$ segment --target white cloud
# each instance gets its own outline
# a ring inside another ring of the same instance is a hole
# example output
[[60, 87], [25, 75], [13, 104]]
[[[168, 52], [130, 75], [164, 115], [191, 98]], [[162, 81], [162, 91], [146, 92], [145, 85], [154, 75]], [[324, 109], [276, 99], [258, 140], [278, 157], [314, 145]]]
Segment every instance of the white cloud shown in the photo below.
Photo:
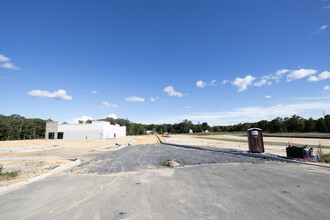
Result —
[[279, 76], [284, 74], [290, 71], [287, 69], [280, 69], [282, 70], [278, 70], [275, 75]]
[[273, 97], [269, 95], [268, 95], [264, 97], [267, 99], [269, 99]]
[[101, 103], [103, 104], [98, 107], [101, 109], [103, 109], [105, 107], [113, 108], [117, 108], [118, 106], [115, 104], [110, 104], [109, 102], [105, 101]]
[[224, 125], [228, 125], [247, 122], [256, 122], [262, 120], [271, 120], [277, 117], [289, 117], [295, 114], [306, 118], [313, 117], [317, 118], [322, 116], [322, 111], [330, 112], [330, 102], [327, 100], [324, 101], [314, 102], [299, 103], [289, 104], [282, 104], [266, 107], [261, 107], [253, 106], [242, 108], [234, 109], [233, 111], [215, 112], [208, 112], [196, 114], [189, 114], [166, 117], [153, 118], [149, 121], [154, 124], [167, 123], [176, 123], [186, 119], [193, 121], [194, 123], [202, 121], [208, 122], [209, 124]]
[[248, 75], [244, 78], [237, 77], [237, 78], [231, 83], [235, 86], [239, 88], [238, 91], [239, 92], [241, 92], [247, 89], [247, 86], [251, 85], [252, 83], [255, 79], [256, 78], [250, 75]]
[[211, 86], [216, 86], [216, 80], [212, 80], [210, 83]]
[[92, 94], [96, 95], [97, 93], [98, 95], [98, 91], [94, 90], [93, 89]]
[[183, 96], [183, 94], [181, 92], [175, 91], [173, 86], [168, 86], [162, 90], [170, 96], [184, 97]]
[[330, 86], [328, 85], [324, 87], [323, 90], [330, 90]]
[[315, 75], [309, 77], [308, 80], [308, 81], [312, 82], [324, 80], [330, 78], [330, 72], [326, 71], [325, 71], [321, 73], [317, 76], [313, 76]]
[[125, 100], [125, 101], [130, 102], [138, 102], [142, 103], [146, 100], [144, 98], [133, 96], [129, 97], [128, 96]]
[[263, 79], [258, 82], [254, 83], [254, 86], [256, 86], [260, 87], [265, 84], [266, 84], [267, 80]]
[[3, 63], [5, 64], [0, 64], [0, 67], [7, 69], [14, 70], [19, 70], [19, 67], [16, 66], [11, 63]]
[[207, 83], [200, 80], [196, 82], [196, 87], [200, 88], [204, 88], [207, 84]]
[[322, 8], [324, 9], [330, 9], [330, 5], [327, 5]]
[[302, 69], [291, 71], [290, 74], [287, 75], [287, 79], [286, 81], [288, 82], [294, 80], [301, 79], [307, 76], [315, 74], [317, 71], [313, 69], [303, 69], [302, 67]]
[[75, 123], [79, 123], [79, 121], [84, 121], [84, 122], [88, 120], [93, 120], [93, 118], [89, 116], [82, 116], [80, 117], [76, 117], [72, 120], [74, 124]]
[[155, 97], [156, 98], [152, 97], [150, 99], [151, 102], [156, 102], [159, 98], [159, 96]]
[[228, 80], [223, 80], [221, 84], [224, 85], [228, 83], [230, 81]]
[[98, 118], [100, 119], [104, 119], [109, 117], [110, 118], [117, 119], [118, 117], [114, 114], [110, 114], [103, 117]]
[[315, 31], [316, 34], [320, 34], [327, 29], [328, 25], [324, 25], [320, 27], [316, 30], [318, 31]]
[[10, 60], [10, 58], [3, 56], [5, 55], [0, 54], [0, 62], [9, 62]]
[[30, 96], [37, 97], [49, 98], [51, 99], [62, 100], [72, 100], [72, 96], [70, 96], [66, 94], [66, 90], [58, 89], [60, 90], [52, 92], [37, 90], [32, 90], [28, 92], [29, 97]]
[[185, 106], [186, 109], [191, 109], [193, 107], [191, 106]]
[[328, 25], [324, 25], [320, 27], [319, 30], [325, 30], [326, 29]]
[[270, 86], [271, 84], [272, 86], [272, 82], [270, 81], [266, 84]]

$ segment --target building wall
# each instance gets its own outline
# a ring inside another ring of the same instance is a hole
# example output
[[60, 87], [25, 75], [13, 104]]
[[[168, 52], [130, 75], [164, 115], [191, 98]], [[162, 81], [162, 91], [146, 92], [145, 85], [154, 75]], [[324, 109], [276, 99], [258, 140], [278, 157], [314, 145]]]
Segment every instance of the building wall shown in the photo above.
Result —
[[[66, 140], [101, 140], [126, 136], [126, 126], [112, 125], [108, 122], [100, 121], [94, 121], [90, 124], [57, 124], [58, 128], [56, 132], [63, 132], [63, 139]], [[48, 139], [48, 133], [46, 128], [46, 136]]]
[[46, 131], [45, 138], [48, 139], [49, 139], [49, 134], [50, 132], [54, 132], [54, 139], [57, 139], [58, 127], [58, 122], [47, 122], [46, 125]]

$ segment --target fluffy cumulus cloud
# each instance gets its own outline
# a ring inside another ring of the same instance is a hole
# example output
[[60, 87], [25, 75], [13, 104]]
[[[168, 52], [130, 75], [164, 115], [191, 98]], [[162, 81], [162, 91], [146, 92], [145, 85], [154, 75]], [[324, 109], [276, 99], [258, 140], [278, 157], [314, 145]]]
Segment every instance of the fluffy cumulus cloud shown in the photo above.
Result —
[[250, 75], [247, 75], [247, 76], [243, 78], [238, 77], [231, 83], [235, 86], [238, 87], [238, 92], [241, 92], [246, 90], [248, 86], [252, 84], [252, 83], [255, 79], [256, 78]]
[[0, 55], [0, 62], [8, 62], [11, 60], [9, 58], [1, 54]]
[[175, 91], [174, 87], [172, 86], [168, 86], [162, 90], [170, 96], [183, 97], [183, 94], [181, 92]]
[[0, 67], [7, 69], [13, 70], [17, 70], [20, 68], [16, 66], [11, 63], [2, 63], [4, 64], [0, 64]]
[[303, 69], [302, 67], [302, 69], [291, 71], [287, 76], [287, 82], [289, 82], [293, 80], [296, 80], [301, 79], [308, 76], [315, 74], [317, 71], [313, 69]]
[[106, 107], [111, 108], [115, 108], [119, 107], [115, 104], [110, 104], [109, 102], [105, 101], [101, 103], [103, 104], [98, 107], [101, 109], [102, 109]]
[[322, 89], [325, 90], [330, 90], [330, 86], [328, 85], [327, 85]]
[[260, 87], [265, 84], [266, 84], [267, 80], [265, 79], [263, 79], [258, 82], [254, 83], [254, 86], [256, 86]]
[[207, 83], [200, 80], [196, 82], [196, 87], [200, 88], [204, 88], [207, 84]]
[[211, 86], [216, 86], [216, 80], [212, 80], [210, 83]]
[[151, 102], [156, 102], [159, 98], [159, 96], [155, 97], [156, 98], [152, 97], [150, 99]]
[[230, 81], [228, 80], [223, 80], [221, 84], [224, 85], [228, 83]]
[[128, 96], [125, 100], [125, 101], [130, 102], [138, 102], [142, 103], [146, 100], [144, 98], [133, 96], [129, 97]]
[[76, 117], [71, 121], [74, 123], [78, 124], [80, 120], [81, 121], [85, 121], [84, 122], [88, 120], [93, 120], [93, 118], [89, 116], [82, 116], [80, 117]]
[[0, 67], [7, 69], [13, 70], [17, 70], [20, 68], [9, 62], [10, 60], [10, 58], [5, 56], [2, 54], [0, 54]]
[[277, 82], [278, 83], [283, 76], [285, 74], [289, 72], [289, 70], [287, 69], [283, 69], [279, 70], [274, 74], [271, 75], [271, 79]]
[[58, 89], [60, 90], [52, 92], [46, 91], [36, 90], [32, 90], [28, 92], [28, 95], [34, 97], [39, 97], [52, 99], [61, 100], [72, 100], [72, 96], [67, 95], [66, 90]]
[[308, 80], [308, 81], [313, 82], [324, 80], [330, 78], [330, 72], [326, 71], [325, 71], [321, 73], [317, 76], [314, 75], [309, 77]]
[[119, 118], [114, 114], [110, 114], [103, 117], [98, 118], [100, 119], [111, 118], [115, 119]]
[[273, 97], [269, 95], [268, 95], [264, 97], [267, 99], [269, 99]]

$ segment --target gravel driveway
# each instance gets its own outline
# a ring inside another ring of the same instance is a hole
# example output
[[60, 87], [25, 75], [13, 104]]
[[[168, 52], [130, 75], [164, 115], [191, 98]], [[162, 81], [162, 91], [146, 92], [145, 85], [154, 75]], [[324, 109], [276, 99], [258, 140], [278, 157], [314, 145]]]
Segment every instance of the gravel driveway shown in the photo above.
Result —
[[202, 147], [204, 148], [188, 148], [163, 144], [149, 144], [145, 145], [129, 146], [120, 150], [90, 155], [90, 160], [79, 167], [83, 168], [87, 173], [107, 174], [128, 171], [135, 171], [143, 169], [149, 169], [163, 167], [162, 160], [167, 159], [174, 159], [181, 164], [179, 166], [219, 163], [262, 163], [268, 160], [258, 158], [254, 158], [241, 155], [237, 151], [218, 149]]

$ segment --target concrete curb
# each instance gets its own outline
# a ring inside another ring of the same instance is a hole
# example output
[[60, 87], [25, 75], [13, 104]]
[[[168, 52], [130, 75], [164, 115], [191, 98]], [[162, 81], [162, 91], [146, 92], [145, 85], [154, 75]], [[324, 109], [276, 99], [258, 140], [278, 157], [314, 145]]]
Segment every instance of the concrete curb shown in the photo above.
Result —
[[[301, 164], [326, 168], [330, 169], [330, 166], [328, 166], [320, 164], [309, 163], [307, 162], [294, 160], [279, 156], [273, 155], [257, 154], [242, 152], [234, 150], [232, 150], [234, 154], [246, 156], [256, 158], [266, 159], [273, 160], [290, 163], [294, 163]], [[172, 146], [188, 148], [200, 150], [209, 150], [202, 147], [190, 146], [175, 144], [168, 143], [164, 142], [162, 142], [160, 138], [157, 136], [161, 144], [164, 144]], [[216, 148], [213, 149], [216, 150]]]
[[17, 189], [28, 184], [35, 182], [50, 176], [72, 168], [79, 165], [81, 162], [81, 160], [80, 159], [76, 159], [74, 162], [70, 163], [57, 167], [49, 172], [43, 174], [21, 182], [16, 183], [6, 186], [0, 188], [0, 193], [1, 193]]

